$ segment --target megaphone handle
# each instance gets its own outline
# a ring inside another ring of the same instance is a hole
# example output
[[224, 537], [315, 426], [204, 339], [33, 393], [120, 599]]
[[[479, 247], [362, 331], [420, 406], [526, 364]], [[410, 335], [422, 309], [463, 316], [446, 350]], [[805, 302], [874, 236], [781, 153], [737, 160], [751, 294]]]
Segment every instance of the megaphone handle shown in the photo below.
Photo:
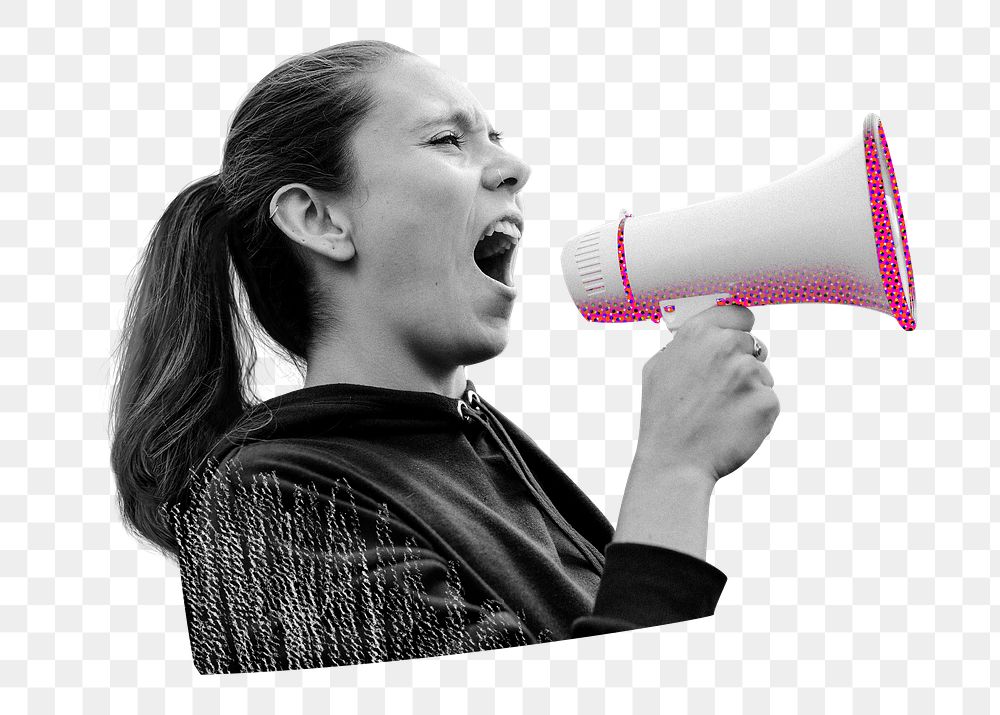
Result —
[[685, 321], [692, 316], [717, 305], [724, 304], [732, 298], [732, 294], [726, 293], [715, 294], [669, 299], [660, 301], [660, 308], [662, 321], [672, 334], [676, 332]]

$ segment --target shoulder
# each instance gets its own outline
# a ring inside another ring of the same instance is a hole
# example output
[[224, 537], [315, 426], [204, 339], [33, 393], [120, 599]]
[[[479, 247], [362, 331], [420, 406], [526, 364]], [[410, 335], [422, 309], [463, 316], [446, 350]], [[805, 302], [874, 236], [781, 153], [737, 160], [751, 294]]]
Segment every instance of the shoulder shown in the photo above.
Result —
[[419, 519], [414, 520], [408, 509], [385, 492], [374, 476], [324, 456], [321, 450], [293, 441], [269, 441], [239, 446], [222, 455], [220, 460], [211, 459], [206, 467], [189, 485], [184, 512], [185, 524], [182, 535], [190, 539], [222, 535], [236, 543], [248, 543], [263, 535], [280, 533], [280, 541], [298, 544], [308, 554], [320, 548], [308, 540], [318, 533], [327, 534], [339, 544], [349, 544], [363, 552], [367, 544], [379, 544], [382, 540], [402, 544], [412, 538], [413, 547], [430, 548]]
[[247, 441], [214, 453], [203, 465], [213, 472], [217, 472], [219, 477], [247, 481], [255, 481], [261, 477], [274, 478], [280, 481], [304, 485], [309, 483], [329, 484], [339, 480], [355, 481], [362, 476], [354, 459], [333, 440], [295, 439], [279, 439], [277, 440]]
[[245, 499], [257, 503], [266, 495], [268, 504], [293, 503], [296, 497], [312, 494], [327, 499], [339, 489], [351, 489], [365, 481], [346, 459], [339, 457], [336, 449], [328, 445], [310, 444], [308, 440], [283, 439], [254, 441], [220, 446], [189, 471], [181, 504], [186, 508], [231, 505]]
[[363, 445], [340, 439], [288, 438], [245, 442], [217, 452], [207, 460], [201, 473], [191, 480], [192, 493], [199, 493], [209, 500], [230, 502], [264, 492], [288, 506], [302, 499], [341, 503], [374, 514], [385, 508], [396, 514], [404, 506], [399, 500], [399, 490], [392, 487], [399, 474], [385, 467], [382, 461], [373, 461]]

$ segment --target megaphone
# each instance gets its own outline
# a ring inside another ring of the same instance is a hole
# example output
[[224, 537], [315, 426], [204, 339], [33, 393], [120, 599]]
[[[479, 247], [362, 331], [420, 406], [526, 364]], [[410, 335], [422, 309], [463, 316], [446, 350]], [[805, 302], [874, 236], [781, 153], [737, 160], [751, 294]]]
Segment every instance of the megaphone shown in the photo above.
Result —
[[571, 239], [563, 248], [561, 262], [567, 289], [583, 317], [589, 321], [611, 323], [651, 320], [676, 331], [689, 317], [715, 305], [754, 306], [787, 303], [835, 303], [868, 308], [892, 315], [905, 331], [915, 329], [915, 299], [914, 280], [899, 189], [882, 123], [876, 114], [868, 114], [861, 133], [835, 151], [777, 181], [754, 190], [668, 212], [639, 216], [623, 211], [621, 217]]

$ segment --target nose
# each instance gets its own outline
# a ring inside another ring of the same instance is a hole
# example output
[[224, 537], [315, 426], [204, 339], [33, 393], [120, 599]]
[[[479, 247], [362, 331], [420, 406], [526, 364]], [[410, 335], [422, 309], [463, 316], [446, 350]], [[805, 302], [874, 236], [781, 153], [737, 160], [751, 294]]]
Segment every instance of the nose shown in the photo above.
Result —
[[531, 174], [531, 169], [529, 165], [520, 159], [512, 155], [508, 156], [495, 164], [484, 172], [485, 182], [489, 188], [499, 188], [503, 186], [512, 186], [515, 192], [522, 190]]

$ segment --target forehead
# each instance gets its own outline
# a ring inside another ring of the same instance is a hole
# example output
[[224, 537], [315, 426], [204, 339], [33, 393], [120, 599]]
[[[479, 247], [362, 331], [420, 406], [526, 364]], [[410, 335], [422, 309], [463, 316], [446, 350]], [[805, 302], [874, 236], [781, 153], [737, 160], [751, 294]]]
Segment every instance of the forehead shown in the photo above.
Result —
[[379, 113], [381, 122], [385, 125], [404, 133], [418, 133], [440, 123], [455, 122], [471, 130], [486, 125], [491, 132], [492, 127], [476, 97], [461, 83], [439, 68], [420, 58], [406, 58], [396, 62], [378, 75], [376, 82], [382, 103]]

